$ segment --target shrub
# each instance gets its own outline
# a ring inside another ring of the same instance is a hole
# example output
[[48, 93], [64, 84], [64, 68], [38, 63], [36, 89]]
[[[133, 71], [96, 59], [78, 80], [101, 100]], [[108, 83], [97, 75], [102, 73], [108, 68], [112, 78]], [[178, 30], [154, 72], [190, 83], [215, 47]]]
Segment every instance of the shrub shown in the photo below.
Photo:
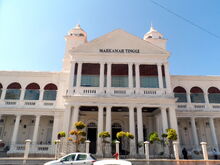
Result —
[[110, 133], [106, 131], [99, 133], [99, 137], [101, 138], [105, 138], [110, 137]]
[[62, 131], [58, 133], [58, 139], [59, 139], [66, 136], [66, 133], [63, 131]]
[[70, 135], [73, 135], [74, 137], [75, 138], [70, 137], [67, 139], [71, 139], [73, 140], [69, 140], [72, 141], [76, 146], [76, 151], [79, 152], [79, 145], [80, 143], [84, 143], [86, 139], [85, 136], [86, 136], [86, 132], [83, 130], [82, 129], [86, 127], [86, 124], [81, 121], [75, 123], [74, 124], [76, 128], [76, 130], [72, 130], [70, 131]]
[[149, 139], [150, 143], [152, 144], [157, 141], [160, 142], [160, 139], [157, 132], [152, 132], [151, 134], [150, 132]]
[[86, 127], [86, 123], [85, 125], [82, 121], [77, 122], [75, 123], [75, 127], [78, 129], [82, 129]]
[[130, 139], [134, 139], [134, 135], [129, 132], [126, 132], [125, 135], [127, 137]]
[[168, 129], [166, 130], [167, 132], [167, 139], [173, 141], [177, 140], [177, 134], [175, 129]]

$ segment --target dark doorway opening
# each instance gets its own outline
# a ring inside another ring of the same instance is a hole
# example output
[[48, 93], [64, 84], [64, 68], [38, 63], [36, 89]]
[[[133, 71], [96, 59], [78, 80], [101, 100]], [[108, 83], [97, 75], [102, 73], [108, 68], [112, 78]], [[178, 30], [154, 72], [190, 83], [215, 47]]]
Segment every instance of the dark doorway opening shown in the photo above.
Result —
[[[118, 132], [122, 131], [121, 125], [118, 123], [113, 123], [112, 128], [112, 141], [119, 140], [119, 138], [118, 140], [116, 136]], [[115, 143], [112, 143], [112, 153], [113, 155], [116, 151], [116, 147]], [[123, 153], [122, 149], [122, 145], [120, 142], [119, 147], [119, 151], [121, 155]]]
[[96, 152], [96, 148], [97, 134], [97, 128], [88, 128], [87, 131], [87, 139], [90, 140], [89, 152], [93, 154], [97, 153]]

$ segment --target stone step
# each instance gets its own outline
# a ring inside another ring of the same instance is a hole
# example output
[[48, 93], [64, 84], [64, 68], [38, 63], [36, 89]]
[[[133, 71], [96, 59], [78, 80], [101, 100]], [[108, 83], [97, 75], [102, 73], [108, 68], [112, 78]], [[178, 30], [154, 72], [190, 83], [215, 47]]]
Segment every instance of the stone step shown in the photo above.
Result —
[[[0, 165], [21, 165], [23, 164], [23, 160], [22, 159], [18, 159], [8, 158], [4, 159], [0, 158]], [[26, 163], [28, 165], [42, 165], [47, 162], [51, 160], [52, 159], [37, 159], [33, 160], [27, 160]]]

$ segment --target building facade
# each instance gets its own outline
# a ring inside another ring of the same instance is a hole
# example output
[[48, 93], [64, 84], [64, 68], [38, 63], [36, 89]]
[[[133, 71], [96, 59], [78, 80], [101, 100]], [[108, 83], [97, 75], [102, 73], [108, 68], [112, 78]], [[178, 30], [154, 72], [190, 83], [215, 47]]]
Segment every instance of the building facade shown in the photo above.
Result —
[[[149, 32], [146, 33], [142, 39], [132, 35], [120, 29], [111, 32], [92, 41], [87, 42], [87, 33], [78, 25], [65, 36], [66, 44], [62, 71], [58, 72], [42, 72], [0, 71], [0, 135], [2, 150], [7, 147], [8, 153], [22, 153], [25, 139], [31, 139], [34, 146], [31, 151], [33, 153], [53, 154], [53, 144], [57, 137], [58, 131], [64, 131], [68, 134], [73, 127], [73, 122], [82, 121], [86, 124], [87, 139], [91, 140], [90, 151], [97, 154], [101, 153], [101, 141], [97, 134], [103, 131], [109, 131], [111, 135], [110, 141], [116, 139], [116, 133], [122, 130], [131, 132], [136, 137], [129, 142], [127, 148], [119, 148], [123, 151], [134, 155], [138, 154], [142, 155], [144, 151], [139, 145], [143, 141], [147, 140], [150, 133], [156, 130], [160, 134], [164, 133], [167, 128], [172, 128], [177, 130], [181, 148], [185, 147], [188, 151], [198, 150], [201, 141], [207, 141], [209, 150], [215, 149], [219, 152], [220, 130], [220, 77], [216, 76], [176, 76], [170, 75], [168, 58], [170, 54], [166, 49], [166, 40], [163, 35], [151, 27]], [[160, 147], [152, 147], [150, 152], [153, 154], [160, 152]], [[109, 146], [107, 153], [114, 152], [114, 147]]]

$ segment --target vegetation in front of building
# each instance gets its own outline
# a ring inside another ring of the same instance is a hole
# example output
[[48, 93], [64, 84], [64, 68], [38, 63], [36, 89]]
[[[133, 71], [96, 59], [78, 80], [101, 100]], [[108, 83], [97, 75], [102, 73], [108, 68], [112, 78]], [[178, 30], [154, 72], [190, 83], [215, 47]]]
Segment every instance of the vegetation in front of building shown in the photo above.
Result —
[[160, 143], [163, 149], [163, 152], [161, 154], [162, 156], [165, 152], [165, 149], [167, 145], [169, 149], [169, 157], [171, 158], [173, 154], [173, 141], [176, 141], [178, 138], [177, 134], [175, 129], [169, 128], [170, 129], [166, 129], [166, 133], [162, 133], [160, 138], [157, 132], [154, 132], [150, 133], [148, 140], [149, 140], [150, 144], [156, 143]]

